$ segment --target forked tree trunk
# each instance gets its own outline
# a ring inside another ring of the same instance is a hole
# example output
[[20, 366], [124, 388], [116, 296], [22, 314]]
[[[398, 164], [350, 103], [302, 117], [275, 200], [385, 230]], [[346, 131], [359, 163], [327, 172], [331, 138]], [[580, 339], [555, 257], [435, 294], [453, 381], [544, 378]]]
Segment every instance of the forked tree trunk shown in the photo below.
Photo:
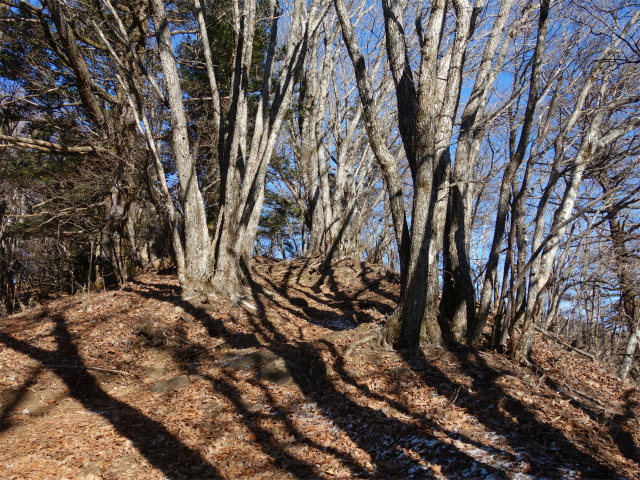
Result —
[[[440, 306], [441, 324], [448, 325], [450, 335], [457, 341], [463, 341], [466, 336], [467, 328], [475, 323], [476, 306], [475, 301], [475, 291], [471, 273], [470, 254], [473, 202], [475, 194], [474, 181], [474, 169], [480, 150], [480, 145], [484, 136], [483, 116], [489, 93], [504, 62], [508, 43], [503, 37], [506, 23], [514, 0], [502, 0], [487, 42], [485, 46], [474, 85], [461, 119], [461, 127], [452, 174], [444, 242], [442, 300]], [[475, 23], [487, 2], [478, 2], [474, 7], [471, 30], [475, 29]]]
[[[256, 117], [251, 149], [247, 152], [248, 104], [248, 70], [252, 61], [251, 46], [247, 39], [252, 39], [255, 28], [255, 5], [251, 2], [243, 4], [242, 12], [238, 3], [234, 3], [235, 32], [237, 36], [234, 57], [235, 67], [232, 82], [231, 104], [227, 121], [221, 141], [223, 152], [223, 176], [221, 226], [216, 240], [212, 280], [214, 291], [236, 299], [243, 296], [243, 277], [250, 272], [250, 265], [264, 197], [266, 173], [281, 125], [292, 94], [294, 80], [301, 70], [308, 47], [309, 35], [318, 33], [317, 27], [327, 10], [314, 1], [308, 12], [302, 2], [295, 1], [288, 38], [288, 49], [279, 74], [279, 81], [273, 93], [270, 93], [275, 52], [275, 41], [270, 42], [267, 57], [262, 97]], [[272, 22], [271, 29], [274, 36], [277, 17], [275, 6], [277, 2], [271, 1]], [[238, 163], [245, 167], [240, 171]]]
[[421, 343], [441, 344], [443, 338], [437, 315], [440, 290], [438, 271], [438, 258], [441, 251], [446, 215], [451, 158], [449, 152], [454, 119], [459, 98], [464, 57], [471, 31], [472, 11], [470, 3], [462, 0], [452, 1], [456, 14], [455, 41], [440, 58], [442, 36], [445, 26], [447, 1], [433, 2], [424, 36], [420, 30], [421, 56], [418, 89], [414, 88], [402, 23], [402, 12], [399, 3], [392, 0], [383, 1], [388, 55], [396, 88], [400, 129], [413, 180], [413, 197], [412, 222], [408, 257], [404, 257], [402, 241], [409, 236], [400, 230], [400, 216], [395, 214], [394, 203], [400, 194], [390, 181], [397, 172], [397, 165], [387, 161], [385, 155], [386, 148], [379, 136], [374, 111], [371, 107], [373, 98], [369, 81], [366, 76], [365, 63], [357, 44], [344, 2], [335, 0], [336, 9], [342, 25], [344, 39], [353, 63], [371, 146], [385, 173], [402, 264], [402, 295], [398, 307], [388, 323], [383, 335], [385, 341], [399, 347], [415, 348]]
[[415, 348], [421, 343], [440, 344], [449, 325], [438, 323], [438, 305], [440, 293], [438, 270], [438, 256], [442, 249], [447, 209], [451, 160], [449, 152], [454, 119], [460, 94], [462, 68], [471, 30], [472, 11], [469, 2], [459, 1], [452, 2], [456, 12], [455, 40], [443, 57], [439, 58], [440, 44], [446, 16], [446, 2], [433, 2], [424, 36], [421, 40], [421, 54], [415, 123], [414, 154], [415, 160], [411, 166], [414, 189], [409, 265], [407, 271], [407, 285], [397, 310], [398, 326], [391, 322], [386, 332], [386, 339], [399, 347]]
[[334, 2], [337, 14], [342, 28], [343, 38], [353, 65], [364, 118], [370, 146], [383, 173], [391, 207], [392, 217], [397, 244], [401, 259], [401, 277], [406, 270], [405, 266], [408, 235], [408, 229], [404, 207], [403, 192], [396, 159], [390, 153], [385, 143], [378, 120], [372, 87], [367, 74], [365, 60], [361, 52], [355, 36], [355, 32], [349, 17], [349, 13], [343, 0], [335, 0]]

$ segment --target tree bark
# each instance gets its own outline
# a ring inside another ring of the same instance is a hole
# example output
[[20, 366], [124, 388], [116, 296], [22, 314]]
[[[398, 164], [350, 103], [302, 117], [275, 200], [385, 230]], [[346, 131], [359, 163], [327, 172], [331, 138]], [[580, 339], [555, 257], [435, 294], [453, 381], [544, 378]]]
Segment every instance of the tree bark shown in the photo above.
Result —
[[207, 279], [209, 271], [210, 245], [205, 209], [199, 186], [199, 181], [195, 167], [195, 161], [190, 149], [186, 117], [183, 103], [179, 77], [171, 39], [171, 34], [164, 6], [162, 0], [151, 0], [156, 38], [158, 45], [169, 105], [172, 129], [173, 147], [183, 200], [186, 276], [187, 283], [186, 288], [197, 288]]
[[[475, 293], [471, 272], [470, 254], [473, 202], [475, 196], [474, 179], [474, 166], [478, 158], [480, 145], [484, 136], [483, 115], [490, 90], [504, 62], [508, 41], [504, 40], [496, 59], [496, 56], [514, 0], [503, 0], [492, 26], [488, 41], [485, 46], [472, 92], [462, 115], [460, 132], [456, 152], [455, 164], [452, 172], [447, 219], [445, 229], [443, 267], [444, 267], [442, 297], [440, 312], [444, 323], [450, 325], [450, 335], [457, 341], [464, 341], [468, 326], [474, 325], [476, 312]], [[480, 2], [474, 8], [474, 19], [478, 17], [487, 2]]]
[[[218, 241], [215, 247], [214, 290], [234, 298], [242, 297], [242, 277], [249, 272], [264, 194], [266, 174], [278, 133], [291, 98], [294, 80], [302, 67], [309, 43], [309, 36], [318, 32], [317, 26], [326, 12], [326, 7], [319, 6], [318, 2], [313, 2], [307, 16], [302, 2], [295, 1], [288, 40], [288, 49], [279, 75], [280, 79], [269, 104], [269, 95], [263, 98], [257, 113], [251, 148], [248, 153], [246, 143], [248, 123], [247, 114], [248, 94], [247, 73], [251, 60], [251, 47], [249, 39], [253, 39], [255, 28], [255, 6], [251, 2], [243, 4], [242, 13], [238, 2], [234, 4], [237, 37], [231, 105], [224, 133], [223, 184], [224, 211]], [[275, 54], [275, 42], [271, 42], [267, 56], [264, 82], [270, 84], [273, 71], [270, 65]], [[272, 30], [278, 17], [272, 1]]]
[[549, 10], [549, 0], [541, 0], [538, 25], [538, 31], [532, 70], [529, 82], [529, 93], [519, 142], [515, 155], [510, 159], [503, 176], [500, 191], [493, 239], [484, 279], [479, 309], [473, 325], [469, 328], [468, 337], [468, 343], [473, 345], [479, 342], [489, 314], [491, 299], [494, 293], [497, 271], [506, 223], [507, 212], [510, 201], [511, 185], [514, 177], [523, 160], [530, 141], [530, 137], [533, 126], [535, 109], [537, 105], [539, 86], [542, 70], [548, 24]]
[[74, 73], [76, 77], [78, 90], [84, 107], [90, 120], [97, 126], [103, 127], [106, 126], [105, 118], [101, 109], [98, 101], [93, 92], [94, 83], [91, 76], [91, 73], [77, 45], [75, 36], [68, 21], [64, 4], [57, 0], [46, 0], [45, 3], [50, 12], [62, 44], [66, 54], [66, 59]]
[[359, 93], [362, 105], [365, 124], [371, 147], [383, 173], [389, 197], [396, 240], [401, 259], [401, 276], [404, 276], [406, 256], [405, 254], [408, 237], [408, 227], [406, 219], [402, 186], [398, 172], [398, 167], [394, 157], [390, 153], [384, 141], [378, 120], [371, 84], [367, 74], [365, 60], [359, 48], [344, 0], [335, 0], [334, 2], [337, 14], [342, 28], [343, 38], [353, 64]]
[[620, 378], [624, 380], [627, 378], [635, 352], [636, 352], [638, 345], [640, 341], [640, 319], [636, 325], [635, 330], [630, 331], [630, 335], [625, 349], [625, 353], [621, 362], [619, 369], [619, 373]]

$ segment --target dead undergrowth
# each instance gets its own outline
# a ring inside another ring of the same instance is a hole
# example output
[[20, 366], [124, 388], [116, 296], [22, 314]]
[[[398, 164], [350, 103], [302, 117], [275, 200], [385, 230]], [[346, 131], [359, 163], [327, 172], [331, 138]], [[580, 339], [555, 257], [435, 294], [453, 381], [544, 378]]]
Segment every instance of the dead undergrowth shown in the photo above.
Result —
[[639, 478], [640, 391], [620, 381], [604, 368], [537, 335], [531, 369], [515, 366], [501, 355], [459, 347], [448, 349], [430, 348], [410, 357], [364, 344], [344, 355], [351, 345], [380, 327], [397, 302], [398, 277], [380, 266], [345, 260], [327, 270], [312, 261], [275, 262], [257, 258], [254, 265], [256, 309], [240, 308], [225, 301], [182, 300], [175, 276], [146, 272], [120, 290], [92, 294], [88, 304], [79, 296], [63, 298], [3, 320], [0, 336], [0, 478], [156, 479], [160, 478]]

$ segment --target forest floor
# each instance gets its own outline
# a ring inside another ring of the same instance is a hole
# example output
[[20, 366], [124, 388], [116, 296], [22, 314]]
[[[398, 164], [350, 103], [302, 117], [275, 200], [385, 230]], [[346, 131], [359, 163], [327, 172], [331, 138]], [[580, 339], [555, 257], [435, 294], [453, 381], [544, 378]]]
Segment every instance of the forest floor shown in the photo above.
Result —
[[381, 349], [368, 342], [346, 354], [352, 344], [380, 327], [397, 302], [398, 278], [381, 266], [345, 260], [325, 271], [307, 261], [278, 262], [255, 258], [255, 308], [225, 302], [205, 303], [202, 298], [182, 299], [175, 275], [143, 272], [120, 290], [64, 297], [0, 321], [0, 478], [135, 479], [166, 478], [422, 478], [533, 479], [640, 478], [640, 389], [616, 378], [604, 365], [597, 364], [542, 337], [535, 336], [532, 364], [524, 368], [493, 352], [459, 347], [425, 349], [411, 356]]

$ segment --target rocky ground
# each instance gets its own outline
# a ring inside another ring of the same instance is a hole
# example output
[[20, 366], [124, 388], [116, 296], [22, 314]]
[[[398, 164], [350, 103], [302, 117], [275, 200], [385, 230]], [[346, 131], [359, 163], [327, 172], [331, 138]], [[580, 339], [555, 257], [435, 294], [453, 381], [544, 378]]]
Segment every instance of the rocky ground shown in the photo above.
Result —
[[0, 478], [122, 479], [127, 478], [482, 478], [486, 479], [599, 478], [640, 478], [640, 390], [621, 381], [605, 368], [543, 337], [535, 338], [533, 364], [521, 368], [494, 352], [462, 348], [427, 348], [413, 357], [382, 349], [371, 342], [349, 349], [380, 327], [397, 302], [398, 276], [380, 266], [345, 260], [326, 270], [314, 261], [277, 262], [256, 258], [254, 299], [237, 306], [223, 300], [206, 304], [203, 298], [182, 299], [175, 275], [146, 271], [120, 290], [65, 297], [0, 321]]

